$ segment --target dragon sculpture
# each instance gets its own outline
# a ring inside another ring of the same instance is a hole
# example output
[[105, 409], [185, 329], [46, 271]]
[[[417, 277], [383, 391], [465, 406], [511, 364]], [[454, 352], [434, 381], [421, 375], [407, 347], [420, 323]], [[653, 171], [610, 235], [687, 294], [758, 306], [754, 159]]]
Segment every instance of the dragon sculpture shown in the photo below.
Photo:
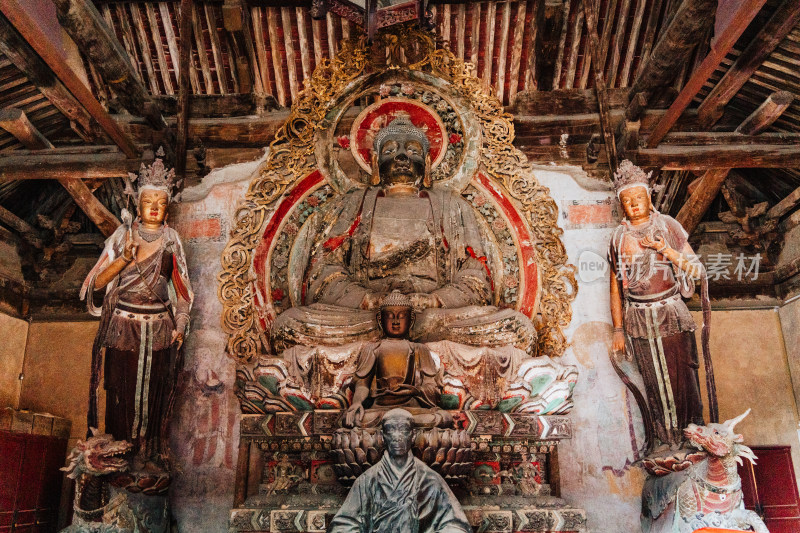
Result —
[[743, 436], [734, 432], [734, 427], [751, 412], [749, 408], [744, 414], [722, 423], [712, 423], [705, 426], [689, 425], [683, 432], [690, 445], [706, 453], [706, 458], [684, 470], [661, 477], [652, 477], [647, 481], [643, 493], [642, 529], [644, 533], [690, 533], [705, 526], [761, 533], [769, 533], [761, 518], [754, 512], [744, 508], [740, 478], [737, 471], [737, 464], [742, 464], [743, 458], [755, 463], [756, 457], [750, 448], [742, 444]]
[[133, 533], [138, 531], [134, 515], [127, 505], [123, 494], [111, 495], [110, 482], [114, 476], [129, 471], [129, 462], [125, 456], [130, 452], [132, 445], [126, 441], [116, 441], [110, 434], [102, 434], [92, 427], [93, 436], [84, 441], [79, 441], [67, 457], [67, 466], [61, 469], [66, 472], [68, 477], [76, 481], [75, 497], [73, 501], [74, 515], [73, 524], [63, 531], [69, 533]]
[[151, 467], [135, 467], [136, 461], [131, 460], [132, 445], [128, 442], [114, 440], [113, 435], [103, 434], [92, 427], [93, 436], [84, 441], [79, 441], [67, 457], [67, 466], [61, 469], [77, 483], [73, 502], [74, 514], [73, 523], [61, 533], [165, 533], [171, 527], [167, 501], [167, 493], [171, 479], [168, 472]]

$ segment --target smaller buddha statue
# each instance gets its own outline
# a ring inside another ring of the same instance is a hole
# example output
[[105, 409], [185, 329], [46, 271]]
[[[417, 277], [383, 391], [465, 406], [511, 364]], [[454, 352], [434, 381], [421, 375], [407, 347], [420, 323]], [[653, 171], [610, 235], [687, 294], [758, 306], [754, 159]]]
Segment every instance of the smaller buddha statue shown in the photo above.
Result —
[[[396, 407], [417, 408], [415, 422], [421, 425], [449, 425], [453, 422], [449, 414], [437, 408], [441, 395], [442, 385], [439, 372], [428, 348], [423, 344], [410, 341], [409, 334], [414, 322], [415, 314], [410, 297], [398, 291], [393, 291], [381, 301], [376, 319], [386, 338], [364, 344], [357, 359], [354, 380], [354, 392], [351, 405], [346, 411], [343, 423], [344, 427], [372, 427], [379, 423], [385, 411]], [[365, 409], [365, 404], [371, 400], [371, 409]]]

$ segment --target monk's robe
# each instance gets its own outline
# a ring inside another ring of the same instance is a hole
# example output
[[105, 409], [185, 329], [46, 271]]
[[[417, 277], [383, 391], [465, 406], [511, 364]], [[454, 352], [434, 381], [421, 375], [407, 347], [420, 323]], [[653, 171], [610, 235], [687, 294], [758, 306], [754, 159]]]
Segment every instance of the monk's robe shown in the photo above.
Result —
[[430, 468], [409, 453], [407, 463], [401, 468], [395, 467], [386, 452], [379, 462], [357, 478], [345, 501], [330, 525], [328, 533], [472, 533], [472, 529], [459, 503], [442, 478]]

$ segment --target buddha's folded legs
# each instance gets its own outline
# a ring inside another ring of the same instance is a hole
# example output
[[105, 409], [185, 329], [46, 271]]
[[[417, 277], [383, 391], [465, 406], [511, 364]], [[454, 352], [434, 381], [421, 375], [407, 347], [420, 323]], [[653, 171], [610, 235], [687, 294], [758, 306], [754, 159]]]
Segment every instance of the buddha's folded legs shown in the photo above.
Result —
[[[533, 355], [537, 333], [530, 319], [515, 310], [484, 306], [469, 306], [455, 309], [428, 309], [418, 313], [411, 334], [411, 339], [418, 342], [429, 342], [445, 340], [475, 346], [499, 346], [512, 345]], [[317, 346], [339, 346], [350, 343], [377, 340], [382, 336], [376, 320], [376, 311], [355, 309], [319, 303], [308, 306], [291, 308], [279, 315], [273, 325], [271, 335], [274, 351], [278, 353], [294, 345]]]
[[438, 308], [428, 309], [419, 314], [411, 333], [412, 339], [418, 342], [431, 342], [445, 340], [473, 346], [484, 346], [495, 347], [512, 345], [535, 356], [536, 330], [530, 319], [521, 313], [512, 309], [501, 309], [491, 306], [469, 306], [456, 309], [444, 309]]
[[355, 309], [326, 304], [315, 303], [309, 306], [293, 307], [279, 315], [273, 324], [271, 332], [271, 341], [276, 354], [294, 345], [315, 346], [339, 346], [351, 343], [376, 340], [382, 336], [377, 323], [375, 311]]

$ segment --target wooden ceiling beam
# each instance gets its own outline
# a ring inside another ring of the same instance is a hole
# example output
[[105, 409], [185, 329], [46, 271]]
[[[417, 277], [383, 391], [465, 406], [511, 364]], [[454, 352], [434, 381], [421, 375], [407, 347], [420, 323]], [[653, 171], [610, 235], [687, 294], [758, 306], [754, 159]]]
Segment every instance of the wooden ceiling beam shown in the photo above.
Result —
[[80, 50], [87, 56], [108, 85], [112, 88], [121, 105], [132, 114], [144, 116], [155, 129], [164, 128], [165, 123], [156, 103], [150, 96], [135, 71], [123, 47], [92, 2], [88, 0], [52, 0], [56, 6], [58, 19], [61, 25], [75, 42]]
[[[59, 179], [59, 181], [70, 194], [74, 198], [75, 202], [94, 223], [105, 237], [109, 237], [119, 226], [120, 222], [94, 195], [81, 178], [71, 178], [69, 179]], [[133, 160], [129, 159], [125, 162]]]
[[724, 108], [786, 36], [800, 21], [800, 10], [796, 0], [784, 0], [767, 23], [739, 56], [734, 63], [706, 97], [698, 109], [700, 123], [704, 129], [708, 129], [718, 121], [723, 114]]
[[736, 130], [736, 132], [745, 135], [754, 135], [766, 129], [777, 120], [792, 103], [795, 97], [793, 93], [786, 91], [779, 91], [770, 95], [751, 115], [746, 118]]
[[713, 15], [717, 4], [716, 0], [683, 0], [668, 26], [662, 33], [652, 51], [634, 81], [629, 91], [626, 115], [629, 121], [636, 121], [643, 110], [637, 97], [640, 93], [644, 95], [645, 102], [649, 101], [654, 93], [672, 82], [690, 56], [692, 51], [713, 22]]
[[13, 25], [59, 79], [83, 106], [90, 115], [129, 158], [138, 157], [140, 152], [130, 138], [122, 132], [114, 121], [73, 69], [64, 61], [56, 46], [44, 32], [42, 28], [21, 5], [19, 0], [3, 0], [0, 4], [0, 10]]
[[668, 132], [733, 46], [767, 0], [743, 0], [736, 5], [735, 12], [728, 17], [729, 22], [712, 43], [711, 49], [702, 62], [694, 71], [663, 118], [650, 134], [647, 141], [647, 147], [655, 148]]
[[[656, 148], [644, 148], [639, 150], [637, 154], [639, 166], [667, 170], [697, 170], [743, 168], [800, 168], [800, 146], [795, 142], [784, 144], [734, 144], [699, 146], [671, 145], [661, 145]], [[718, 186], [715, 191], [720, 192]]]
[[[751, 145], [746, 152], [746, 159], [739, 164], [733, 164], [733, 157], [729, 165], [718, 165], [704, 174], [699, 185], [692, 193], [676, 217], [688, 233], [692, 233], [720, 191], [730, 170], [737, 167], [769, 166], [776, 167], [800, 167], [800, 143], [794, 142], [787, 147], [771, 145], [778, 150], [771, 150], [763, 145]], [[734, 133], [745, 135], [753, 135], [758, 143], [757, 134], [770, 126], [790, 104], [794, 97], [790, 94], [776, 93], [768, 97], [762, 105], [741, 123]], [[713, 155], [709, 154], [709, 159], [724, 157], [733, 144], [726, 144], [718, 149]], [[755, 164], [759, 162], [771, 161], [769, 164]], [[792, 151], [791, 146], [799, 148]], [[693, 150], [684, 148], [687, 152]]]
[[192, 91], [190, 80], [191, 40], [193, 9], [194, 0], [182, 0], [180, 15], [180, 38], [179, 87], [176, 150], [176, 173], [179, 179], [185, 178], [187, 155], [187, 142], [188, 124]]
[[25, 40], [16, 30], [4, 15], [0, 14], [0, 50], [19, 70], [23, 72], [29, 81], [34, 84], [44, 97], [69, 120], [74, 131], [86, 141], [95, 141], [98, 137], [98, 133], [87, 110], [81, 105]]
[[153, 158], [151, 152], [144, 153], [142, 158], [130, 159], [119, 151], [108, 151], [108, 147], [103, 146], [79, 151], [55, 148], [45, 152], [37, 151], [15, 151], [13, 155], [6, 155], [0, 159], [0, 182], [4, 182], [23, 179], [100, 179], [124, 176], [129, 172], [138, 172], [141, 163], [150, 163]]
[[[600, 120], [600, 125], [604, 141], [611, 174], [616, 172], [618, 164], [617, 149], [610, 117], [610, 104], [603, 67], [600, 57], [600, 40], [597, 30], [597, 16], [594, 6], [595, 2], [591, 0], [583, 0], [584, 12], [591, 54], [592, 69], [594, 73], [596, 94]], [[597, 7], [599, 10], [599, 1]]]
[[24, 111], [16, 108], [7, 108], [0, 110], [0, 127], [15, 137], [28, 149], [38, 150], [54, 148], [52, 144], [29, 120]]

